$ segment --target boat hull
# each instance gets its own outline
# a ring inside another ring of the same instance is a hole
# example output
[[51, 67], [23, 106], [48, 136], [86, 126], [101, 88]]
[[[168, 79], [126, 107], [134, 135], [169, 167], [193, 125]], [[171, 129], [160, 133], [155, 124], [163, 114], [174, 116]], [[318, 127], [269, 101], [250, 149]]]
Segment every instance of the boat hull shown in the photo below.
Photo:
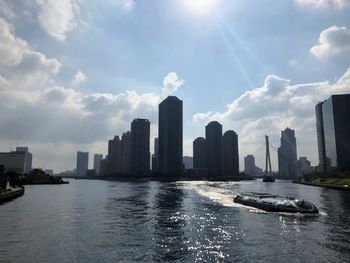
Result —
[[234, 202], [244, 205], [260, 209], [265, 211], [272, 212], [298, 213], [302, 213], [311, 214], [318, 213], [317, 207], [308, 201], [302, 200], [298, 200], [294, 198], [267, 194], [263, 193], [245, 193], [238, 195], [234, 198]]
[[0, 204], [6, 202], [10, 201], [14, 199], [23, 195], [25, 190], [24, 191], [24, 186], [17, 186], [14, 190], [6, 191], [0, 191]]
[[275, 182], [275, 178], [271, 176], [268, 176], [263, 178], [263, 182]]

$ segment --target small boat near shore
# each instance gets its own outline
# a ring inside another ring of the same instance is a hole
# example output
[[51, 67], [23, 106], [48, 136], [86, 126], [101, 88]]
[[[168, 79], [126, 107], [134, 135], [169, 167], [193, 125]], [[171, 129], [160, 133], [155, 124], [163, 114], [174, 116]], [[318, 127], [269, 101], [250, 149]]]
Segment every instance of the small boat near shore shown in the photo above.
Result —
[[276, 212], [297, 213], [318, 213], [319, 211], [315, 205], [308, 201], [301, 199], [296, 199], [292, 197], [274, 195], [266, 193], [246, 192], [248, 193], [242, 193], [238, 195], [234, 198], [234, 202], [237, 203], [270, 212]]
[[275, 178], [272, 176], [266, 176], [263, 178], [263, 182], [275, 182]]
[[9, 182], [7, 181], [6, 187], [3, 189], [0, 188], [0, 203], [3, 203], [11, 200], [21, 196], [24, 194], [24, 186], [13, 186], [15, 187], [10, 186]]

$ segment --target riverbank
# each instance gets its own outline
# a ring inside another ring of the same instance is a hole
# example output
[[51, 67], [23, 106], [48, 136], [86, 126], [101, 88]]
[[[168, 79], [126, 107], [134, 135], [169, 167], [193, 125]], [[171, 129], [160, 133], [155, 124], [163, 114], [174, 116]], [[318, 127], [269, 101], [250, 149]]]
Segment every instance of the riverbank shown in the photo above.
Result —
[[101, 180], [112, 181], [133, 182], [154, 181], [167, 182], [188, 181], [204, 181], [219, 182], [217, 181], [227, 182], [234, 181], [232, 182], [243, 181], [251, 181], [256, 180], [256, 178], [248, 176], [225, 177], [208, 178], [184, 177], [180, 177], [166, 178], [159, 176], [155, 177], [143, 177], [139, 178], [125, 177], [64, 177], [62, 178], [67, 178], [81, 180]]
[[343, 185], [331, 184], [321, 183], [311, 182], [293, 181], [293, 183], [298, 184], [313, 186], [317, 187], [321, 187], [330, 189], [346, 191], [350, 191], [350, 189], [349, 185]]

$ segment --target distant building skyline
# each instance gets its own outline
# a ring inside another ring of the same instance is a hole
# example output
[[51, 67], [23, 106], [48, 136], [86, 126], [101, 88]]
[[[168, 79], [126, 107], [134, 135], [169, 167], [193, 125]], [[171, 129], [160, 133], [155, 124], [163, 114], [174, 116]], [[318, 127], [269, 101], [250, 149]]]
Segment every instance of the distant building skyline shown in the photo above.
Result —
[[193, 169], [193, 157], [191, 156], [185, 156], [184, 155], [183, 160], [184, 169]]
[[302, 176], [306, 174], [307, 174], [311, 173], [315, 171], [315, 167], [313, 167], [311, 166], [311, 162], [306, 158], [308, 157], [299, 157], [298, 161], [297, 162], [297, 176], [301, 177]]
[[[349, 49], [346, 41], [350, 31], [349, 0], [296, 0], [275, 2], [271, 0], [261, 1], [186, 0], [174, 1], [151, 1], [121, 0], [100, 2], [71, 0], [58, 1], [17, 1], [3, 0], [0, 11], [2, 48], [1, 84], [0, 125], [0, 149], [11, 152], [17, 144], [28, 145], [35, 156], [32, 166], [53, 168], [56, 172], [75, 168], [75, 155], [77, 150], [107, 154], [107, 145], [103, 142], [128, 130], [133, 118], [145, 118], [151, 120], [151, 139], [157, 136], [157, 104], [168, 95], [175, 95], [184, 100], [183, 124], [183, 155], [192, 155], [192, 142], [197, 136], [205, 137], [200, 128], [212, 120], [218, 120], [225, 129], [234, 129], [240, 139], [240, 151], [243, 156], [254, 152], [257, 164], [263, 167], [264, 155], [254, 151], [264, 142], [264, 134], [269, 135], [271, 144], [278, 146], [280, 131], [290, 124], [298, 135], [298, 152], [309, 159], [313, 165], [318, 164], [317, 143], [314, 134], [314, 105], [334, 94], [350, 93], [350, 77]], [[209, 13], [197, 15], [188, 9], [188, 3], [198, 6], [214, 3], [217, 7], [209, 9]], [[23, 54], [32, 54], [31, 64]], [[277, 157], [272, 159], [275, 170]], [[283, 18], [276, 23], [276, 15]], [[93, 153], [88, 161], [92, 165]]]
[[254, 155], [248, 155], [244, 157], [244, 173], [245, 173], [251, 176], [261, 176], [264, 174], [262, 168], [256, 166], [255, 159]]

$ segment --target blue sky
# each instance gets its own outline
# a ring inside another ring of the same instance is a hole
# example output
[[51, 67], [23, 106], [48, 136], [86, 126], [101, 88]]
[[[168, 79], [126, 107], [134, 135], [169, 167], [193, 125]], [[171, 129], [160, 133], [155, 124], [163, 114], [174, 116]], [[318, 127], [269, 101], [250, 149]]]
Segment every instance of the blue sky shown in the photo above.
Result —
[[5, 151], [16, 145], [28, 145], [34, 155], [34, 165], [59, 171], [74, 168], [76, 150], [86, 150], [95, 153], [106, 153], [108, 139], [129, 129], [129, 125], [134, 117], [148, 117], [153, 124], [151, 133], [153, 137], [157, 135], [157, 106], [165, 94], [174, 94], [184, 101], [184, 155], [192, 155], [191, 143], [197, 136], [204, 136], [204, 127], [211, 120], [220, 120], [225, 130], [232, 129], [237, 131], [240, 139], [240, 153], [241, 165], [244, 155], [252, 153], [256, 155], [258, 164], [263, 164], [263, 152], [260, 147], [264, 142], [263, 134], [269, 134], [274, 145], [279, 146], [279, 132], [288, 126], [296, 130], [299, 156], [307, 156], [315, 166], [318, 162], [314, 122], [314, 105], [333, 93], [350, 93], [349, 67], [350, 57], [350, 0], [254, 0], [250, 1], [198, 0], [149, 0], [145, 1], [119, 0], [93, 1], [71, 0], [26, 0], [12, 1], [0, 0], [0, 55], [4, 58], [0, 65], [0, 92], [5, 101], [0, 111], [8, 113], [0, 117], [0, 150]]

